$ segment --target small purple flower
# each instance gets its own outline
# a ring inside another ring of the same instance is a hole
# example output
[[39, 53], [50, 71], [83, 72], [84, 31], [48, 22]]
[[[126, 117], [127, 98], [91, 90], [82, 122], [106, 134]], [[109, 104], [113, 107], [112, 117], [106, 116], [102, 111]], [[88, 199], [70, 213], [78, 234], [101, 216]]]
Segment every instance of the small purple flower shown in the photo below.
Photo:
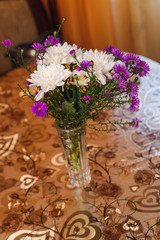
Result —
[[13, 44], [9, 38], [8, 40], [7, 40], [2, 41], [2, 43], [5, 47], [10, 48], [12, 45], [13, 47]]
[[111, 54], [113, 49], [114, 49], [114, 47], [110, 45], [111, 46], [107, 46], [103, 51], [103, 52], [107, 52], [105, 53]]
[[39, 43], [34, 43], [32, 46], [32, 48], [39, 51], [40, 52], [44, 52], [45, 50], [45, 46], [44, 48], [43, 44]]
[[75, 55], [75, 50], [74, 49], [70, 51], [69, 54], [71, 55]]
[[91, 100], [91, 97], [87, 95], [83, 97], [84, 101], [88, 101]]
[[115, 60], [123, 60], [124, 54], [121, 50], [117, 48], [113, 48], [112, 51], [113, 56], [115, 56]]
[[36, 114], [37, 117], [45, 117], [47, 114], [48, 107], [46, 103], [42, 102], [38, 102], [34, 103], [31, 107], [31, 111]]
[[27, 80], [27, 84], [29, 87], [32, 83], [28, 81]]
[[60, 106], [61, 110], [64, 110], [64, 107], [62, 105]]
[[44, 42], [44, 46], [48, 46], [47, 45], [49, 42], [52, 46], [53, 45], [57, 46], [60, 42], [60, 38], [56, 38], [52, 36], [48, 36]]
[[[81, 63], [80, 61], [80, 66], [75, 69], [78, 71], [80, 71], [85, 69], [89, 71], [90, 71], [91, 61], [82, 61]], [[92, 62], [92, 64], [93, 64], [93, 63]]]
[[144, 61], [142, 61], [140, 60], [136, 66], [135, 68], [137, 75], [138, 73], [140, 77], [146, 76], [146, 75], [149, 71], [150, 69], [148, 64]]
[[127, 68], [126, 67], [126, 66], [118, 64], [119, 65], [115, 65], [114, 68], [115, 73], [114, 74], [114, 80], [116, 80], [120, 77], [126, 79], [128, 78], [130, 74]]
[[122, 60], [128, 65], [132, 65], [133, 66], [134, 65], [135, 67], [136, 63], [137, 65], [140, 60], [139, 56], [135, 55], [136, 54], [128, 53], [130, 54], [126, 54], [125, 57], [124, 55]]
[[120, 77], [118, 80], [119, 82], [119, 87], [121, 91], [124, 91], [126, 88], [126, 83], [124, 79]]
[[137, 109], [139, 108], [139, 100], [135, 95], [132, 99], [130, 107], [129, 106], [130, 111], [134, 111], [133, 112]]
[[128, 90], [129, 90], [128, 94], [130, 98], [134, 98], [133, 97], [138, 95], [138, 86], [133, 82], [129, 82], [128, 85]]
[[36, 50], [40, 50], [43, 45], [40, 43], [36, 43], [36, 41], [33, 45], [32, 43], [32, 48]]
[[134, 123], [134, 124], [129, 125], [136, 128], [139, 127], [139, 122], [138, 118], [136, 118], [132, 120]]

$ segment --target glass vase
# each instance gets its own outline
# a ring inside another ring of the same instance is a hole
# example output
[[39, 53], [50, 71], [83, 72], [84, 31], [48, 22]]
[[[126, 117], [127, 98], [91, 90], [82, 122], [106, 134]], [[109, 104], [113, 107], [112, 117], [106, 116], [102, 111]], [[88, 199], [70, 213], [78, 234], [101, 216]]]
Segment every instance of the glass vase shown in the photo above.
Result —
[[67, 161], [68, 174], [69, 174], [71, 184], [76, 187], [81, 187], [86, 185], [91, 182], [89, 181], [91, 180], [90, 173], [89, 163], [87, 155], [86, 136], [86, 128], [87, 127], [83, 126], [75, 129], [69, 130], [62, 129], [57, 127], [58, 134], [60, 138], [62, 143], [66, 161]]

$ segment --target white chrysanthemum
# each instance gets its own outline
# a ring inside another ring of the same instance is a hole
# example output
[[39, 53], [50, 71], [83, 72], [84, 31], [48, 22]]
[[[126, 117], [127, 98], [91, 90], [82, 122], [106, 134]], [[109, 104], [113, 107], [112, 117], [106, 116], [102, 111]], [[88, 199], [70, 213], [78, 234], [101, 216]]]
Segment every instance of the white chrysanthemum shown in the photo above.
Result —
[[78, 86], [76, 87], [81, 86], [87, 86], [89, 81], [90, 81], [90, 79], [85, 71], [80, 71], [74, 70], [73, 72], [73, 76], [74, 82], [73, 80], [72, 84]]
[[118, 64], [119, 63], [114, 61], [114, 56], [110, 54], [111, 55], [107, 55], [107, 54], [103, 52], [99, 52], [96, 48], [96, 50], [92, 51], [94, 50], [85, 51], [84, 55], [83, 53], [83, 57], [82, 62], [83, 60], [88, 61], [93, 61], [94, 63], [94, 73], [95, 75], [99, 80], [102, 85], [105, 85], [106, 83], [106, 77], [110, 79], [111, 79], [111, 75], [110, 71], [113, 69], [114, 65]]
[[70, 51], [73, 50], [75, 50], [75, 53], [78, 59], [81, 54], [82, 56], [82, 51], [81, 49], [76, 46], [78, 45], [72, 44], [74, 45], [69, 45], [69, 44], [65, 42], [63, 45], [59, 44], [56, 46], [52, 46], [48, 48], [47, 47], [46, 53], [44, 55], [43, 63], [46, 64], [58, 63], [59, 64], [67, 64], [76, 63], [76, 62], [72, 55], [70, 55]]
[[30, 75], [31, 79], [26, 79], [33, 84], [29, 85], [32, 86], [37, 86], [41, 87], [41, 89], [37, 95], [36, 94], [35, 100], [38, 101], [45, 95], [43, 94], [49, 91], [49, 90], [53, 90], [58, 86], [63, 86], [66, 79], [72, 75], [72, 71], [71, 73], [68, 69], [65, 69], [63, 65], [57, 64], [53, 64], [49, 65], [38, 65], [37, 70], [36, 70]]

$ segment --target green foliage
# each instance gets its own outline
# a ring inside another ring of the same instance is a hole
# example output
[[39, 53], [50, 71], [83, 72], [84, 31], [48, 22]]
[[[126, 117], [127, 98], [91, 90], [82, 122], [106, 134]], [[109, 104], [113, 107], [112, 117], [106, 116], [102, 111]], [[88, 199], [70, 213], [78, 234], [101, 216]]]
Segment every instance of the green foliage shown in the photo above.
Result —
[[64, 113], [65, 111], [66, 115], [70, 115], [71, 116], [75, 114], [76, 112], [75, 108], [74, 107], [74, 102], [71, 102], [71, 103], [67, 101], [66, 101], [62, 103], [63, 109], [64, 107]]

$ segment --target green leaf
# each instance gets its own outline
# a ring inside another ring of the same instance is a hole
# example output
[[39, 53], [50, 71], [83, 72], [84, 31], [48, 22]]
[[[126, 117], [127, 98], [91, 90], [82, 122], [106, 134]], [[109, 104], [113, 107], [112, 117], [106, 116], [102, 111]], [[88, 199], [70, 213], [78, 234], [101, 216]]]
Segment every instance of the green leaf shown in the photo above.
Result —
[[65, 111], [67, 115], [73, 115], [77, 112], [76, 111], [74, 107], [74, 102], [71, 103], [67, 101], [66, 101], [62, 103], [63, 108], [64, 106], [64, 111]]

